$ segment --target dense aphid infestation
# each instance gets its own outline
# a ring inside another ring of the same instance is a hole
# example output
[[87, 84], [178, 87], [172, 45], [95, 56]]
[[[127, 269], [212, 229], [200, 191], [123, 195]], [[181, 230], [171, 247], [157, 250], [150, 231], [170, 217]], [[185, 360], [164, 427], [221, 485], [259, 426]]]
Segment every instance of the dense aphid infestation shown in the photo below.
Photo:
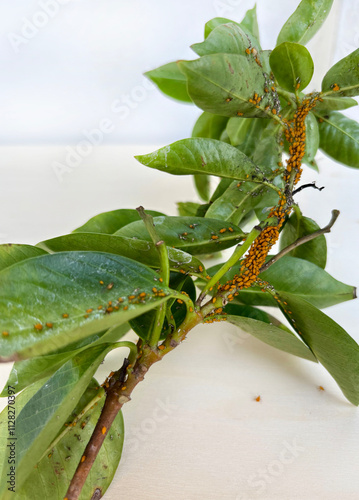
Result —
[[[350, 97], [359, 95], [359, 49], [332, 66], [323, 78], [321, 90], [304, 93], [313, 76], [314, 64], [305, 44], [315, 34], [329, 13], [332, 0], [303, 0], [279, 33], [276, 48], [268, 50], [261, 48], [255, 8], [248, 11], [241, 22], [215, 17], [205, 25], [205, 41], [191, 45], [199, 59], [169, 63], [146, 74], [162, 91], [174, 99], [197, 105], [203, 112], [195, 124], [191, 138], [181, 140], [136, 159], [144, 165], [174, 175], [192, 175], [202, 202], [178, 202], [178, 217], [139, 208], [101, 213], [70, 234], [31, 245], [0, 245], [0, 360], [16, 362], [1, 396], [17, 393], [15, 432], [2, 412], [0, 424], [3, 439], [17, 436], [16, 491], [22, 500], [33, 500], [40, 490], [44, 499], [68, 500], [101, 498], [112, 481], [121, 457], [124, 432], [121, 410], [153, 364], [178, 347], [192, 329], [199, 324], [226, 321], [283, 352], [322, 364], [332, 375], [349, 402], [359, 405], [359, 348], [355, 341], [320, 309], [355, 298], [355, 288], [338, 281], [325, 271], [327, 248], [324, 234], [329, 232], [340, 213], [333, 209], [331, 221], [323, 229], [301, 212], [294, 195], [313, 184], [300, 184], [303, 167], [318, 169], [315, 158], [318, 148], [345, 166], [359, 168], [359, 125], [340, 112], [358, 103]], [[119, 358], [118, 367], [100, 384], [92, 377], [107, 354], [116, 348], [127, 348], [128, 356]], [[12, 499], [13, 491], [6, 486], [7, 464], [3, 447], [1, 499]], [[203, 262], [234, 246], [232, 257], [209, 268]], [[137, 344], [123, 338], [131, 328], [138, 337]], [[272, 317], [265, 306], [276, 307], [282, 320]], [[270, 256], [278, 241], [281, 248]], [[259, 394], [251, 401], [263, 402]]]

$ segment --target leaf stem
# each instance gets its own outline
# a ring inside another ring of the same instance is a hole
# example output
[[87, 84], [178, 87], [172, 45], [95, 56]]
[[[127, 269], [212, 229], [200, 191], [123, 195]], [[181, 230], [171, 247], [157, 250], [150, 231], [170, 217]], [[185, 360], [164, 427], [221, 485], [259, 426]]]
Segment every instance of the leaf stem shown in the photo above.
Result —
[[206, 284], [198, 298], [196, 302], [196, 306], [200, 306], [204, 298], [211, 289], [211, 288], [215, 286], [225, 273], [230, 270], [233, 265], [240, 259], [249, 248], [253, 242], [261, 232], [262, 228], [256, 225], [248, 235], [245, 241], [242, 245], [238, 245], [230, 258], [223, 265], [217, 272]]
[[297, 239], [297, 240], [285, 248], [283, 250], [273, 257], [266, 263], [261, 267], [260, 272], [261, 273], [265, 271], [272, 265], [285, 255], [294, 249], [303, 244], [314, 239], [323, 234], [330, 232], [332, 227], [336, 221], [338, 217], [340, 212], [337, 210], [332, 210], [332, 217], [329, 223], [325, 227], [314, 232]]

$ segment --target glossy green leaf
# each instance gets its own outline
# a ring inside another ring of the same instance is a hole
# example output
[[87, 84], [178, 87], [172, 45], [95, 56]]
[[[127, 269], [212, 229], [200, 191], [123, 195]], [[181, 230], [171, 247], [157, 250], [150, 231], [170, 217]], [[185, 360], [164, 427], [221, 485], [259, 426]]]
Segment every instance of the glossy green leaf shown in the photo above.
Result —
[[295, 90], [303, 90], [310, 83], [314, 70], [314, 64], [309, 52], [304, 46], [297, 43], [285, 42], [277, 46], [270, 54], [270, 64], [274, 74], [280, 86], [292, 93]]
[[359, 168], [359, 123], [338, 112], [332, 112], [328, 115], [318, 117], [320, 137], [320, 148], [336, 161], [353, 168]]
[[[41, 256], [23, 261], [0, 272], [0, 331], [8, 331], [8, 336], [0, 338], [0, 355], [7, 359], [23, 359], [48, 353], [66, 345], [116, 325], [122, 324], [167, 300], [171, 293], [166, 287], [159, 287], [158, 274], [142, 264], [124, 257], [97, 252], [64, 252], [56, 254]], [[151, 290], [155, 285], [163, 290], [164, 296], [159, 296]], [[144, 298], [139, 298], [140, 293], [147, 294]], [[129, 299], [133, 294], [135, 299]]]
[[337, 110], [343, 110], [357, 105], [358, 104], [356, 100], [349, 97], [338, 97], [332, 95], [328, 96], [323, 96], [321, 101], [317, 101], [315, 108], [315, 111], [322, 113]]
[[251, 157], [259, 141], [262, 132], [267, 125], [269, 120], [266, 119], [250, 118], [245, 119], [237, 117], [233, 117], [228, 120], [226, 129], [232, 145], [238, 147], [238, 149], [248, 156]]
[[[79, 234], [71, 234], [47, 240], [41, 243], [41, 247], [52, 252], [75, 251], [90, 251], [105, 252], [111, 254], [120, 255], [157, 269], [160, 265], [158, 253], [153, 243], [139, 239], [135, 240], [117, 235], [113, 235], [89, 233], [83, 233]], [[204, 266], [199, 260], [182, 251], [171, 248], [168, 248], [169, 263], [171, 270], [187, 273], [200, 274], [199, 268]]]
[[283, 26], [278, 36], [277, 45], [278, 45], [284, 42], [296, 42], [305, 45], [315, 34], [319, 29], [327, 17], [332, 6], [333, 0], [302, 0], [294, 13], [289, 18]]
[[[155, 217], [153, 220], [158, 236], [169, 246], [179, 248], [191, 254], [204, 254], [222, 250], [230, 247], [243, 240], [245, 236], [241, 229], [231, 224], [218, 220], [199, 217], [163, 217]], [[131, 238], [150, 239], [150, 238], [143, 223], [135, 222], [119, 230], [119, 234]]]
[[161, 91], [166, 95], [180, 101], [191, 103], [192, 101], [187, 91], [186, 77], [183, 74], [178, 67], [176, 62], [172, 62], [145, 73], [145, 74], [152, 82], [156, 84]]
[[261, 184], [249, 182], [240, 182], [234, 181], [227, 189], [208, 209], [205, 215], [206, 218], [221, 219], [225, 221], [229, 221], [234, 224], [238, 225], [242, 220], [258, 203], [261, 197], [268, 192], [269, 188]]
[[[141, 220], [141, 219], [136, 209], [120, 209], [118, 210], [101, 213], [93, 217], [83, 225], [72, 232], [77, 233], [96, 233], [113, 234], [122, 227], [136, 220]], [[164, 214], [156, 211], [146, 210], [146, 213], [153, 216], [159, 216]]]
[[[18, 494], [20, 500], [31, 500], [36, 499], [40, 490], [43, 500], [63, 500], [69, 484], [83, 453], [85, 447], [94, 429], [103, 406], [104, 398], [91, 410], [86, 411], [75, 427], [68, 427], [61, 437], [41, 460], [33, 471], [28, 477]], [[86, 500], [95, 498], [99, 491], [104, 495], [113, 478], [121, 458], [124, 436], [124, 426], [122, 412], [119, 412], [107, 435], [81, 492], [78, 500]]]
[[[268, 81], [263, 73], [262, 67], [256, 62], [253, 55], [221, 54], [212, 54], [193, 61], [179, 61], [179, 66], [187, 77], [189, 94], [196, 105], [205, 111], [224, 116], [236, 116], [240, 113], [247, 117], [266, 117], [264, 108], [268, 106], [273, 109], [274, 103], [274, 97], [271, 92], [265, 93], [264, 89]], [[263, 97], [258, 107], [254, 101], [250, 103], [249, 99], [253, 100], [254, 94]]]
[[182, 216], [196, 216], [198, 208], [200, 207], [200, 203], [190, 202], [177, 202], [177, 206], [179, 215]]
[[236, 148], [228, 144], [213, 139], [197, 138], [191, 138], [178, 141], [147, 155], [135, 156], [140, 163], [152, 168], [176, 175], [182, 175], [202, 173], [239, 180], [257, 179], [261, 180], [263, 175], [252, 161], [244, 154]]
[[228, 117], [221, 116], [210, 113], [204, 112], [199, 116], [193, 128], [192, 135], [193, 138], [200, 137], [204, 138], [219, 139], [223, 131], [226, 127], [228, 121]]
[[336, 96], [354, 96], [359, 95], [359, 49], [357, 49], [335, 64], [325, 75], [322, 82], [322, 91], [328, 94], [333, 94]]
[[56, 371], [66, 362], [73, 357], [86, 349], [94, 347], [101, 344], [110, 344], [116, 342], [126, 334], [131, 327], [126, 323], [119, 326], [116, 326], [77, 342], [67, 345], [63, 348], [49, 354], [20, 361], [16, 361], [13, 365], [10, 375], [0, 396], [5, 398], [7, 394], [7, 386], [11, 385], [17, 393], [32, 384], [38, 381], [49, 377]]
[[[269, 283], [279, 292], [287, 292], [304, 299], [317, 307], [322, 308], [326, 307], [352, 299], [356, 297], [356, 289], [353, 287], [338, 281], [321, 268], [310, 262], [309, 261], [289, 256], [284, 256], [266, 271], [260, 274], [260, 278]], [[244, 304], [253, 305], [267, 305], [271, 306], [276, 305], [274, 301], [269, 293], [261, 292], [260, 288], [255, 286], [240, 291], [236, 300]], [[234, 275], [238, 272], [240, 265], [232, 267], [232, 270], [225, 274], [220, 281], [222, 283], [232, 279]], [[209, 275], [213, 276], [220, 266], [220, 264], [207, 270]]]
[[282, 160], [282, 155], [283, 147], [281, 146], [281, 142], [280, 128], [277, 122], [272, 121], [263, 129], [254, 146], [254, 150], [251, 156], [255, 164], [257, 164], [261, 170], [270, 173], [273, 171], [278, 169], [278, 165]]
[[[17, 395], [14, 403], [9, 399], [9, 407], [7, 404], [0, 414], [0, 480], [2, 475], [10, 472], [9, 467], [14, 464], [8, 464], [4, 458], [8, 456], [8, 451], [7, 444], [9, 443], [8, 438], [14, 436], [9, 433], [14, 431], [8, 426], [9, 414], [13, 415], [14, 413], [8, 411], [8, 408], [14, 409], [15, 405], [15, 416], [19, 415], [22, 409], [27, 403], [38, 391], [42, 387], [43, 383], [42, 381], [32, 385]], [[6, 392], [6, 396], [13, 396], [13, 388], [11, 387]]]
[[285, 315], [302, 338], [313, 352], [321, 364], [324, 366], [337, 382], [343, 393], [349, 401], [355, 405], [359, 405], [359, 346], [348, 334], [345, 330], [330, 318], [307, 301], [288, 293], [282, 293], [278, 294], [281, 301], [280, 306]]
[[[295, 210], [286, 223], [281, 233], [280, 246], [281, 250], [291, 244], [299, 238], [311, 234], [320, 229], [317, 223], [313, 220], [302, 215], [299, 210]], [[324, 269], [326, 265], [327, 253], [327, 246], [325, 236], [321, 235], [313, 240], [299, 246], [290, 252], [288, 255], [309, 261]]]
[[0, 271], [17, 263], [26, 259], [46, 254], [46, 251], [36, 247], [30, 245], [16, 244], [4, 244], [0, 246]]
[[[147, 340], [155, 321], [156, 316], [154, 309], [146, 313], [131, 320], [130, 324], [135, 333], [144, 340]], [[192, 278], [172, 273], [170, 278], [170, 282], [169, 286], [173, 289], [186, 292], [193, 302], [196, 300], [196, 290]], [[186, 317], [187, 309], [185, 303], [179, 303], [177, 299], [171, 299], [167, 302], [166, 306], [172, 318], [171, 320], [177, 329]], [[161, 340], [167, 337], [172, 331], [172, 330], [168, 323], [167, 319], [165, 319], [161, 335]]]
[[197, 192], [200, 197], [203, 201], [208, 201], [210, 196], [210, 180], [209, 176], [201, 174], [195, 174], [194, 177], [194, 181]]
[[212, 19], [205, 24], [204, 35], [205, 39], [209, 36], [212, 31], [219, 26], [223, 25], [221, 24], [233, 23], [239, 26], [241, 26], [233, 20], [226, 18], [221, 17], [217, 17]]
[[[192, 131], [192, 137], [194, 138], [198, 137], [216, 139], [220, 139], [222, 133], [226, 126], [228, 119], [227, 117], [220, 116], [209, 113], [203, 112], [197, 120]], [[194, 177], [195, 186], [199, 195], [204, 201], [208, 201], [210, 196], [210, 179], [208, 175], [200, 174], [195, 174]]]
[[306, 131], [306, 139], [305, 152], [305, 156], [303, 160], [305, 163], [309, 163], [313, 161], [317, 152], [319, 147], [320, 137], [318, 124], [316, 119], [313, 113], [309, 113], [305, 119]]
[[226, 178], [221, 178], [216, 188], [211, 197], [210, 202], [211, 203], [212, 203], [221, 196], [232, 183], [232, 179]]
[[[316, 362], [316, 358], [308, 348], [296, 335], [286, 328], [280, 328], [280, 322], [273, 323], [273, 318], [269, 318], [269, 314], [263, 322], [263, 319], [248, 317], [248, 310], [249, 306], [244, 306], [231, 304], [227, 313], [227, 321], [237, 326], [243, 331], [254, 336], [261, 341], [275, 348], [302, 358]], [[249, 314], [253, 313], [257, 316], [256, 310], [253, 307]]]
[[257, 18], [256, 5], [251, 9], [247, 10], [247, 11], [243, 19], [240, 24], [240, 27], [247, 33], [252, 34], [259, 42], [259, 31]]
[[[53, 440], [56, 436], [89, 384], [95, 371], [104, 358], [107, 352], [113, 347], [106, 345], [92, 348], [87, 350], [65, 363], [34, 395], [26, 404], [17, 416], [15, 424], [16, 430], [16, 489], [19, 489]], [[11, 498], [13, 493], [7, 490], [5, 481], [3, 480], [2, 496], [2, 500], [7, 500]], [[3, 474], [7, 470], [4, 467]]]
[[241, 29], [237, 23], [226, 23], [218, 26], [211, 32], [204, 42], [194, 44], [190, 47], [200, 56], [202, 56], [219, 53], [244, 55], [247, 48], [250, 50], [254, 47], [258, 53], [259, 49], [256, 40]]

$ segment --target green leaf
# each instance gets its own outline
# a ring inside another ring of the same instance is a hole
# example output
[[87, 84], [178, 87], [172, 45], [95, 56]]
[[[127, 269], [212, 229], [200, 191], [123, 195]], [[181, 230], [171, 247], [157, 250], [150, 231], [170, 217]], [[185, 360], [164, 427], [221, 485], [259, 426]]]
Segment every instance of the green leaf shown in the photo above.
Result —
[[194, 181], [196, 189], [198, 193], [198, 194], [203, 201], [208, 201], [210, 197], [210, 180], [209, 176], [201, 174], [195, 174], [194, 177]]
[[[227, 124], [228, 118], [203, 112], [195, 123], [192, 133], [192, 138], [200, 137], [205, 138], [220, 139], [221, 135]], [[208, 201], [210, 196], [210, 180], [209, 176], [201, 174], [195, 174], [194, 179], [196, 188], [199, 195], [204, 201]]]
[[221, 178], [214, 192], [211, 197], [210, 202], [211, 203], [212, 203], [221, 196], [232, 183], [232, 180], [228, 178]]
[[306, 132], [305, 156], [302, 161], [306, 163], [311, 163], [314, 159], [319, 147], [320, 137], [318, 124], [316, 119], [313, 113], [309, 113], [305, 120]]
[[[120, 255], [157, 269], [160, 265], [158, 253], [153, 243], [139, 239], [135, 240], [117, 235], [113, 235], [89, 233], [81, 233], [76, 234], [71, 234], [47, 240], [41, 243], [41, 247], [52, 252], [75, 251], [90, 251], [105, 252], [111, 254]], [[170, 267], [171, 270], [184, 273], [202, 274], [198, 269], [204, 266], [199, 260], [182, 251], [171, 248], [167, 248]]]
[[259, 31], [257, 19], [256, 5], [251, 9], [247, 10], [247, 11], [243, 19], [240, 24], [240, 26], [246, 33], [251, 34], [259, 41]]
[[[10, 432], [14, 432], [8, 428], [8, 408], [15, 408], [15, 415], [18, 416], [22, 409], [26, 404], [38, 391], [42, 387], [43, 383], [42, 381], [32, 385], [18, 395], [16, 397], [15, 403], [7, 405], [5, 407], [0, 414], [0, 480], [2, 475], [8, 473], [10, 464], [7, 463], [4, 458], [8, 456], [8, 450], [7, 446], [9, 437], [11, 437]], [[13, 396], [13, 391], [11, 386], [9, 390], [6, 386], [6, 396]], [[5, 464], [5, 470], [3, 469]]]
[[281, 138], [280, 127], [277, 122], [271, 121], [262, 131], [255, 144], [254, 151], [251, 156], [253, 160], [259, 167], [262, 170], [269, 173], [277, 169], [282, 160], [282, 154], [283, 148], [281, 145]]
[[205, 24], [204, 35], [205, 39], [207, 38], [214, 29], [223, 24], [232, 23], [236, 24], [236, 25], [240, 26], [239, 24], [232, 20], [227, 18], [217, 17], [212, 19]]
[[302, 90], [307, 87], [313, 75], [314, 69], [314, 63], [308, 50], [303, 46], [297, 43], [285, 42], [277, 46], [270, 54], [270, 64], [279, 85], [290, 92]]
[[315, 108], [316, 111], [321, 113], [330, 111], [347, 109], [354, 106], [358, 104], [356, 100], [349, 97], [337, 97], [332, 95], [330, 96], [321, 96], [322, 101], [317, 101]]
[[[179, 61], [179, 66], [187, 78], [189, 94], [196, 105], [205, 111], [224, 116], [237, 116], [241, 114], [246, 117], [266, 117], [265, 107], [274, 108], [274, 96], [269, 92], [264, 92], [264, 88], [269, 84], [269, 80], [263, 73], [262, 67], [257, 63], [253, 55], [221, 54], [212, 54], [193, 61]], [[258, 106], [253, 99], [256, 94], [262, 98]]]
[[[3, 358], [16, 360], [45, 354], [71, 343], [113, 326], [122, 324], [167, 300], [171, 292], [166, 287], [158, 286], [158, 274], [142, 264], [124, 257], [97, 252], [64, 252], [59, 254], [41, 256], [23, 261], [0, 272], [0, 331], [6, 331], [9, 335], [0, 339], [0, 354]], [[157, 289], [163, 289], [163, 296], [159, 296], [151, 290], [157, 285]], [[145, 297], [139, 297], [139, 293], [146, 293]], [[134, 300], [128, 298], [135, 294]]]
[[248, 311], [249, 306], [243, 306], [234, 304], [230, 304], [226, 317], [227, 321], [237, 326], [243, 331], [252, 335], [261, 341], [275, 348], [302, 358], [316, 362], [316, 358], [301, 340], [287, 328], [282, 328], [280, 322], [275, 322], [278, 324], [273, 324], [273, 318], [268, 315], [265, 320], [257, 318], [248, 317], [248, 312], [252, 314], [257, 310], [250, 308], [254, 311]]
[[17, 393], [30, 385], [38, 381], [49, 377], [62, 366], [65, 362], [86, 349], [94, 347], [103, 344], [110, 344], [116, 342], [126, 334], [131, 327], [126, 323], [119, 326], [113, 327], [106, 331], [93, 335], [82, 340], [68, 345], [50, 354], [19, 361], [16, 361], [13, 366], [7, 382], [0, 396], [7, 397], [7, 388], [9, 385], [13, 387]]
[[225, 128], [228, 121], [228, 117], [219, 116], [211, 113], [203, 112], [199, 117], [196, 122], [193, 129], [192, 134], [192, 138], [196, 138], [200, 137], [205, 138], [217, 139], [219, 140], [222, 133]]
[[[106, 345], [89, 349], [65, 363], [34, 395], [26, 404], [18, 415], [15, 422], [16, 432], [16, 475], [17, 479], [16, 488], [19, 489], [28, 476], [33, 470], [34, 465], [38, 462], [63, 425], [89, 384], [95, 371], [106, 355], [114, 347]], [[2, 499], [6, 500], [12, 498], [12, 493], [6, 489], [7, 485], [4, 476], [3, 478]], [[4, 466], [3, 475], [7, 471]]]
[[277, 45], [278, 45], [284, 42], [296, 42], [305, 45], [315, 34], [319, 29], [327, 17], [332, 6], [333, 0], [302, 0], [296, 10], [285, 23], [278, 36]]
[[206, 218], [221, 219], [225, 221], [230, 221], [234, 224], [238, 225], [242, 220], [259, 202], [261, 197], [271, 189], [263, 185], [250, 182], [240, 182], [234, 181], [227, 189], [208, 209], [205, 215]]
[[343, 393], [350, 402], [355, 405], [359, 405], [359, 347], [355, 341], [346, 333], [344, 329], [318, 309], [302, 298], [296, 297], [289, 293], [282, 293], [278, 294], [281, 301], [280, 306], [283, 312], [293, 326], [313, 352], [321, 364], [324, 366], [337, 382]]
[[[317, 223], [313, 220], [302, 215], [299, 210], [295, 210], [291, 216], [287, 221], [281, 233], [280, 246], [281, 250], [291, 244], [298, 239], [306, 235], [311, 234], [320, 229]], [[313, 240], [301, 245], [290, 252], [288, 255], [309, 261], [318, 266], [324, 269], [326, 264], [327, 256], [327, 246], [325, 236], [321, 235]]]
[[194, 44], [190, 47], [200, 56], [202, 56], [219, 53], [244, 55], [247, 48], [250, 50], [254, 47], [258, 53], [259, 48], [256, 40], [251, 36], [247, 34], [241, 29], [237, 23], [226, 23], [218, 26], [211, 32], [204, 42]]
[[[264, 272], [260, 273], [260, 278], [273, 286], [278, 293], [287, 292], [304, 299], [317, 307], [322, 308], [326, 307], [352, 299], [356, 297], [355, 288], [338, 281], [321, 268], [310, 262], [309, 261], [289, 256], [284, 256]], [[265, 305], [274, 306], [275, 302], [269, 293], [261, 292], [260, 288], [255, 286], [240, 291], [237, 300], [245, 304], [254, 305]], [[232, 279], [234, 275], [239, 271], [240, 263], [222, 277], [220, 281], [222, 283]], [[219, 268], [221, 264], [207, 270], [209, 275], [212, 277]]]
[[[72, 232], [77, 233], [96, 233], [113, 234], [122, 227], [136, 220], [141, 220], [137, 210], [131, 209], [120, 209], [117, 210], [106, 212], [96, 215], [83, 225]], [[146, 210], [147, 213], [153, 216], [159, 216], [164, 214], [156, 211]]]
[[180, 101], [192, 103], [192, 101], [187, 91], [186, 77], [180, 70], [176, 62], [172, 62], [145, 73], [145, 74], [152, 82], [156, 84], [161, 91], [166, 95]]
[[359, 94], [359, 49], [357, 49], [335, 64], [325, 75], [322, 82], [322, 91], [329, 95], [334, 94], [337, 96], [355, 96]]
[[237, 117], [233, 117], [228, 120], [226, 129], [232, 145], [236, 147], [245, 154], [250, 157], [254, 152], [262, 132], [267, 125], [269, 120], [266, 119], [250, 118], [245, 119]]
[[[155, 311], [151, 310], [146, 313], [131, 320], [130, 324], [135, 333], [144, 340], [147, 340], [156, 317]], [[169, 286], [173, 289], [186, 292], [193, 302], [196, 300], [196, 291], [192, 278], [171, 273], [170, 282]], [[187, 310], [185, 303], [179, 303], [177, 299], [170, 299], [166, 305], [169, 310], [172, 317], [171, 320], [177, 328], [182, 324], [186, 316]], [[161, 340], [165, 339], [170, 332], [172, 331], [168, 324], [167, 318], [163, 326], [161, 336]]]
[[338, 112], [332, 112], [328, 115], [318, 116], [320, 139], [320, 148], [336, 161], [353, 168], [359, 168], [359, 123]]
[[17, 263], [23, 260], [41, 255], [47, 254], [47, 252], [39, 248], [30, 245], [14, 244], [4, 244], [0, 246], [0, 271]]
[[177, 202], [177, 206], [179, 215], [182, 216], [196, 216], [198, 208], [200, 207], [200, 203], [188, 202]]
[[197, 138], [190, 138], [175, 142], [150, 154], [135, 157], [141, 163], [152, 168], [176, 175], [184, 175], [202, 173], [239, 180], [252, 180], [256, 179], [261, 180], [263, 175], [252, 161], [244, 154], [236, 148], [228, 144], [213, 139]]
[[[244, 239], [245, 235], [241, 229], [231, 224], [218, 220], [210, 219], [199, 217], [157, 217], [153, 219], [154, 225], [159, 236], [167, 245], [182, 249], [191, 254], [204, 254], [222, 250], [230, 247], [238, 243]], [[135, 222], [119, 230], [119, 234], [131, 238], [150, 239], [145, 227], [141, 222]]]
[[[36, 499], [40, 490], [43, 500], [63, 500], [69, 484], [83, 453], [85, 447], [91, 436], [101, 412], [104, 401], [103, 396], [93, 409], [86, 411], [75, 427], [68, 427], [59, 440], [55, 442], [49, 453], [43, 457], [29, 476], [18, 493], [19, 499], [24, 500], [31, 500]], [[104, 495], [112, 480], [118, 466], [121, 457], [124, 437], [124, 426], [122, 413], [120, 410], [104, 441], [79, 497], [79, 500], [87, 500], [95, 497], [95, 492], [101, 491], [101, 495]]]

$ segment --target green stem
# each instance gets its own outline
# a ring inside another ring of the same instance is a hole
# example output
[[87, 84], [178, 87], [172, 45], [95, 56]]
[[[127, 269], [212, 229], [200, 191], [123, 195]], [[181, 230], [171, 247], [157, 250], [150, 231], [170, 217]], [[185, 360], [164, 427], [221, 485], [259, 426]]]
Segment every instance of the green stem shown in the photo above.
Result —
[[147, 214], [142, 206], [141, 206], [136, 209], [141, 217], [150, 236], [156, 248], [159, 255], [160, 267], [160, 275], [162, 279], [165, 286], [168, 286], [169, 282], [170, 271], [168, 255], [167, 249], [164, 241], [160, 239], [156, 231], [153, 223], [153, 219], [151, 215]]
[[296, 107], [296, 102], [294, 94], [279, 87], [277, 87], [276, 90], [278, 94], [279, 95], [286, 99], [290, 102], [291, 106]]
[[[169, 285], [170, 270], [168, 254], [166, 246], [163, 240], [160, 239], [155, 229], [152, 216], [146, 213], [143, 207], [141, 206], [136, 209], [141, 217], [150, 236], [158, 252], [160, 264], [160, 280], [165, 286]], [[166, 315], [166, 303], [162, 303], [156, 310], [155, 318], [152, 329], [149, 335], [149, 343], [150, 347], [156, 347], [161, 335], [162, 329]]]
[[263, 228], [256, 226], [252, 230], [248, 235], [245, 241], [242, 245], [237, 245], [236, 249], [232, 255], [229, 259], [206, 284], [198, 298], [196, 304], [199, 306], [210, 289], [215, 286], [225, 273], [233, 267], [249, 248], [253, 242], [257, 237], [260, 233]]

